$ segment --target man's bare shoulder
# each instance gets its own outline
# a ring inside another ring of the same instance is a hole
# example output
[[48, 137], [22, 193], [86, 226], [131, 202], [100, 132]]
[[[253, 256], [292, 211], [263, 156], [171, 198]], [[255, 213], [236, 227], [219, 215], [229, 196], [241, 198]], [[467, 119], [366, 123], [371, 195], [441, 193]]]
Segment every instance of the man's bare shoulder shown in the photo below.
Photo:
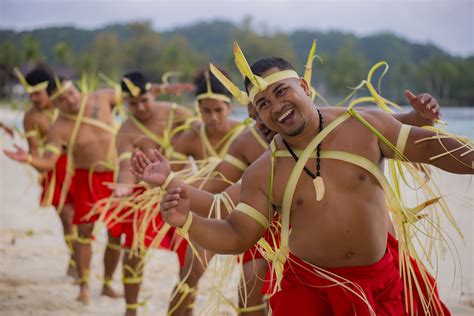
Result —
[[23, 125], [26, 130], [29, 130], [34, 128], [39, 119], [38, 115], [30, 109], [26, 112], [25, 112], [23, 119]]
[[189, 148], [197, 144], [200, 144], [201, 139], [200, 141], [199, 129], [196, 127], [189, 127], [191, 128], [185, 130], [181, 132], [175, 136], [173, 142], [175, 147], [180, 149], [185, 148], [183, 147]]
[[230, 149], [231, 148], [234, 147], [244, 150], [249, 143], [254, 141], [254, 137], [255, 138], [249, 128], [246, 128], [241, 134], [237, 136], [231, 145]]
[[376, 128], [382, 130], [386, 129], [390, 129], [390, 126], [394, 126], [394, 125], [397, 121], [393, 116], [377, 108], [359, 107], [355, 109], [359, 115]]
[[347, 112], [347, 109], [342, 107], [319, 107], [319, 110], [324, 114], [322, 115], [327, 114], [331, 115], [336, 116], [342, 115], [343, 113]]
[[247, 128], [239, 135], [234, 140], [229, 147], [228, 152], [231, 155], [243, 161], [248, 159], [245, 158], [245, 153], [250, 150], [252, 150], [253, 144], [255, 142], [254, 137], [248, 128]]
[[258, 184], [257, 186], [265, 191], [267, 186], [269, 182], [270, 170], [270, 159], [271, 153], [269, 148], [263, 154], [246, 169], [243, 175], [243, 181], [247, 183], [251, 183]]
[[[388, 118], [390, 121], [390, 115], [376, 108], [359, 106], [352, 109], [357, 112], [362, 118], [370, 123], [375, 127], [383, 127]], [[347, 112], [347, 108], [337, 107], [325, 107], [320, 109], [325, 119], [326, 123], [330, 122], [346, 112]], [[359, 120], [353, 116], [353, 117], [343, 124], [345, 125], [350, 124], [361, 124], [360, 120]]]
[[37, 109], [33, 107], [24, 113], [24, 123], [30, 124], [34, 124], [40, 122], [45, 119], [47, 118], [46, 115]]
[[198, 126], [191, 126], [190, 128], [185, 130], [179, 135], [179, 139], [183, 141], [200, 141], [199, 128]]

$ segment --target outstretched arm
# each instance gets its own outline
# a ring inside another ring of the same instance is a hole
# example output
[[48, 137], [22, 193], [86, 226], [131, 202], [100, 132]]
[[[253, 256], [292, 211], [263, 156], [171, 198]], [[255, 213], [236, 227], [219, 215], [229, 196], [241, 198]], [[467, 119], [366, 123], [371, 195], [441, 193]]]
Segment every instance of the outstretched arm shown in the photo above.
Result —
[[163, 94], [175, 95], [179, 96], [184, 92], [190, 92], [194, 91], [195, 87], [194, 84], [190, 83], [174, 83], [172, 84], [153, 84], [151, 88], [151, 93], [156, 96], [159, 96]]
[[[155, 186], [162, 186], [167, 178], [172, 176], [169, 164], [165, 157], [156, 149], [149, 152], [149, 159], [142, 151], [136, 151], [134, 154], [132, 159], [130, 172], [140, 179]], [[177, 177], [172, 177], [165, 189], [169, 191], [179, 187], [186, 188], [190, 200], [192, 212], [204, 217], [215, 217], [215, 207], [211, 214], [211, 208], [215, 196], [208, 192], [198, 189], [186, 184]], [[240, 196], [240, 184], [235, 184], [228, 188], [225, 192], [231, 199], [234, 204], [238, 203]], [[221, 216], [225, 218], [228, 214], [223, 202], [220, 209], [224, 211]]]
[[[452, 173], [463, 174], [473, 174], [474, 170], [473, 166], [474, 152], [472, 146], [472, 141], [466, 139], [460, 140], [442, 133], [438, 135], [435, 131], [423, 128], [403, 125], [391, 116], [379, 111], [371, 111], [366, 118], [373, 126], [379, 130], [388, 141], [402, 150], [402, 153], [409, 161], [430, 164]], [[380, 147], [384, 156], [388, 158], [401, 159], [394, 151], [381, 140], [379, 140]]]
[[[60, 155], [60, 148], [55, 146], [51, 148], [56, 148], [57, 150], [52, 151], [48, 150], [44, 155], [40, 157], [38, 156], [34, 156], [30, 154], [26, 151], [15, 144], [16, 151], [4, 150], [5, 155], [11, 159], [20, 162], [29, 164], [39, 171], [48, 171], [53, 169]], [[52, 144], [47, 144], [47, 145], [53, 146]]]
[[163, 198], [161, 203], [162, 215], [165, 221], [171, 225], [177, 227], [185, 227], [188, 231], [190, 238], [208, 250], [216, 253], [225, 254], [238, 254], [245, 251], [254, 245], [263, 234], [268, 226], [269, 211], [267, 198], [261, 189], [259, 181], [254, 180], [263, 178], [259, 174], [261, 171], [256, 168], [251, 167], [244, 173], [241, 196], [241, 202], [231, 214], [225, 220], [209, 219], [190, 213], [190, 203], [188, 193], [186, 189], [181, 187], [169, 191]]
[[48, 131], [46, 140], [45, 153], [41, 156], [33, 156], [23, 149], [16, 145], [16, 151], [12, 151], [4, 150], [4, 153], [10, 158], [19, 162], [28, 163], [32, 166], [39, 171], [48, 171], [53, 169], [62, 152], [61, 147], [63, 143], [60, 133], [52, 126]]

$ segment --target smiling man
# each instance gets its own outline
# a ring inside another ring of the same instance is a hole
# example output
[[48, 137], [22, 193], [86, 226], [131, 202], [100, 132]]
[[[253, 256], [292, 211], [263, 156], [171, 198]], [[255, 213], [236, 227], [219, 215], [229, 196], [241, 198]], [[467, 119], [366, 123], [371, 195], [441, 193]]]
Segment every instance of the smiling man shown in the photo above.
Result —
[[[285, 60], [278, 58], [264, 58], [251, 67], [252, 75], [247, 75], [246, 87], [259, 115], [267, 127], [278, 133], [268, 151], [246, 170], [243, 176], [240, 202], [232, 213], [224, 220], [202, 218], [189, 212], [189, 200], [185, 189], [179, 189], [164, 197], [162, 202], [163, 218], [173, 226], [181, 227], [182, 232], [205, 248], [217, 253], [240, 253], [251, 247], [264, 233], [276, 209], [282, 217], [281, 253], [286, 259], [280, 290], [270, 299], [274, 315], [302, 314], [404, 314], [405, 308], [402, 297], [403, 284], [387, 243], [389, 219], [380, 168], [385, 158], [401, 159], [405, 156], [409, 161], [431, 164], [449, 172], [473, 175], [472, 161], [474, 153], [467, 148], [444, 154], [461, 146], [459, 141], [453, 138], [431, 139], [436, 133], [425, 129], [403, 125], [388, 114], [375, 110], [360, 110], [356, 115], [342, 108], [317, 108], [311, 100], [309, 87]], [[162, 175], [155, 173], [152, 164], [142, 170], [144, 181], [161, 184]], [[383, 142], [369, 127], [373, 127], [388, 140]], [[393, 213], [397, 222], [404, 220], [399, 213]], [[429, 302], [428, 308], [436, 309], [435, 302]]]

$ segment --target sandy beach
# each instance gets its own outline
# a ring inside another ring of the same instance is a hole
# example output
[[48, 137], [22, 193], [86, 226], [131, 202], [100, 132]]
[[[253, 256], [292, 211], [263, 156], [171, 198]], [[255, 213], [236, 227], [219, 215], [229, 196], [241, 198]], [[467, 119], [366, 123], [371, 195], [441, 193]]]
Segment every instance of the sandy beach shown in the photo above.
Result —
[[[122, 299], [114, 300], [100, 295], [102, 272], [102, 256], [105, 245], [104, 230], [99, 234], [93, 245], [94, 256], [91, 271], [91, 285], [92, 301], [89, 306], [83, 306], [75, 301], [78, 289], [73, 284], [71, 279], [65, 276], [68, 254], [63, 240], [59, 218], [52, 208], [38, 208], [39, 189], [36, 172], [31, 168], [9, 160], [0, 152], [0, 189], [0, 315], [123, 315], [125, 303]], [[438, 281], [442, 297], [455, 315], [465, 316], [474, 314], [474, 211], [472, 203], [474, 194], [472, 177], [449, 175], [444, 172], [436, 177], [456, 219], [464, 235], [464, 241], [449, 231], [458, 252], [460, 265], [456, 266], [449, 256], [439, 262]], [[178, 278], [178, 260], [174, 253], [162, 250], [154, 250], [146, 267], [145, 278], [141, 293], [141, 299], [149, 299], [146, 308], [149, 315], [165, 315], [169, 296]], [[206, 315], [216, 314], [211, 305], [212, 300], [209, 295], [213, 278], [219, 269], [210, 269], [200, 284], [197, 302], [197, 314]], [[235, 267], [230, 278], [226, 280], [224, 294], [236, 303], [238, 272]], [[113, 286], [123, 292], [121, 281], [121, 265], [114, 276]], [[227, 306], [220, 311], [218, 315], [236, 315], [231, 307]], [[11, 146], [11, 142], [2, 134], [2, 148]], [[229, 257], [222, 257], [221, 261], [225, 260], [232, 261]], [[144, 307], [139, 314], [144, 315]]]

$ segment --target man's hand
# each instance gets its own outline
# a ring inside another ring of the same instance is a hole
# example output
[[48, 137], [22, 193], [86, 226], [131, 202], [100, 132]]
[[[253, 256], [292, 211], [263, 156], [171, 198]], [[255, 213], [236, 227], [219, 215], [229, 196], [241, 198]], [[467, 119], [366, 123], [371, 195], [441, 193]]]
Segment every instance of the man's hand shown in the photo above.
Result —
[[29, 156], [28, 152], [18, 146], [19, 145], [14, 144], [14, 145], [17, 150], [18, 151], [14, 151], [4, 150], [5, 155], [11, 159], [16, 161], [23, 162], [27, 162], [28, 160], [28, 156]]
[[188, 196], [187, 191], [185, 186], [181, 187], [181, 186], [170, 190], [166, 192], [163, 196], [160, 204], [162, 216], [165, 222], [174, 227], [182, 227], [184, 224], [190, 211], [190, 201]]
[[415, 111], [422, 117], [433, 122], [441, 118], [440, 107], [437, 101], [434, 97], [427, 93], [420, 94], [415, 96], [410, 90], [405, 90], [405, 95], [408, 100]]
[[141, 151], [135, 151], [132, 160], [132, 166], [131, 171], [134, 176], [138, 179], [147, 183], [151, 185], [157, 186], [161, 186], [170, 173], [171, 172], [169, 162], [158, 150], [154, 149], [150, 151], [150, 159]]
[[195, 88], [194, 84], [190, 83], [174, 83], [176, 84], [171, 84], [165, 87], [165, 91], [169, 94], [171, 95], [175, 95], [180, 96], [182, 92], [191, 92], [195, 90]]

